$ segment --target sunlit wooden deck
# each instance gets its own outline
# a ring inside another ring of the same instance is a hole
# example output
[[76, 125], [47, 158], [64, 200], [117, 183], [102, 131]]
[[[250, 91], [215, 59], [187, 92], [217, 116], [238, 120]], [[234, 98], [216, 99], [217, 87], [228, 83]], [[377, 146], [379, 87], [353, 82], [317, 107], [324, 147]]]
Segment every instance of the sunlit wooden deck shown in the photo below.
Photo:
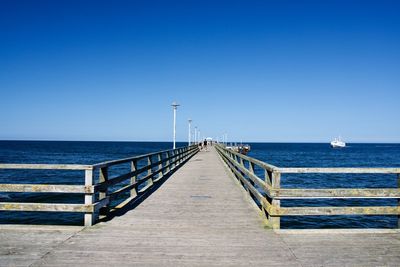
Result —
[[400, 266], [400, 234], [398, 230], [358, 230], [329, 232], [320, 230], [302, 230], [296, 231], [267, 229], [260, 214], [237, 181], [224, 166], [216, 151], [212, 148], [198, 153], [172, 175], [166, 182], [139, 205], [122, 216], [86, 228], [80, 227], [45, 226], [0, 226], [0, 266], [134, 266], [140, 264], [146, 266], [322, 266]]

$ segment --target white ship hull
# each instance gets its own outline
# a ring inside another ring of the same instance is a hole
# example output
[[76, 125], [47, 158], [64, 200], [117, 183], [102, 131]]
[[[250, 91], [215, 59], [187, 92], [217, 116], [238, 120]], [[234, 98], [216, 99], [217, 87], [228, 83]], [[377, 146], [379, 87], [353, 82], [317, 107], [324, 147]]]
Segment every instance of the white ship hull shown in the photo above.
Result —
[[334, 140], [336, 141], [333, 141], [330, 143], [332, 148], [344, 148], [346, 146], [345, 142]]

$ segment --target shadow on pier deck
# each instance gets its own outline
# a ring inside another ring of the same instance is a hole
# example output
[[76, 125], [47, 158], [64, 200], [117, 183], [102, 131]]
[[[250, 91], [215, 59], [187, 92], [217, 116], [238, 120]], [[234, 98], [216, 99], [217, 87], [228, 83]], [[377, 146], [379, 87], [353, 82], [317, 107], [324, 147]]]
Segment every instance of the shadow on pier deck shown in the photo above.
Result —
[[322, 231], [276, 231], [266, 228], [255, 207], [237, 181], [224, 166], [215, 149], [212, 148], [198, 153], [179, 169], [156, 191], [136, 207], [123, 215], [91, 227], [31, 226], [0, 226], [0, 266], [135, 266], [140, 264], [146, 266], [245, 266], [253, 265], [276, 266], [399, 266], [400, 258], [400, 233], [396, 230], [391, 230], [368, 232], [368, 230], [337, 231], [333, 233]]

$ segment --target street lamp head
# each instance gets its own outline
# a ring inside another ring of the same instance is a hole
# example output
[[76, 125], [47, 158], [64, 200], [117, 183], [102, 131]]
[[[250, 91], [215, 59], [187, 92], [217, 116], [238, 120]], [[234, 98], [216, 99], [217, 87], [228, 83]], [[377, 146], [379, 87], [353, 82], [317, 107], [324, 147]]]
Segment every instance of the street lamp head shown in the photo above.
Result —
[[171, 106], [175, 109], [179, 106], [181, 106], [174, 101]]
[[188, 119], [188, 122], [191, 123], [192, 121], [192, 119]]

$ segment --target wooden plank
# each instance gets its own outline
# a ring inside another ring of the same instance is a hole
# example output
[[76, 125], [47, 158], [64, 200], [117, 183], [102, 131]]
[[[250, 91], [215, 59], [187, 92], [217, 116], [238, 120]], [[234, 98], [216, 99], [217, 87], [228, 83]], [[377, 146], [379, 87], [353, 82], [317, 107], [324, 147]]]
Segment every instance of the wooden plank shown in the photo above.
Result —
[[278, 199], [320, 199], [327, 198], [331, 199], [352, 198], [400, 198], [400, 190], [396, 188], [392, 188], [360, 189], [356, 188], [330, 189], [284, 189], [272, 189], [274, 197]]
[[93, 169], [93, 165], [88, 165], [68, 164], [0, 164], [0, 169], [34, 169], [55, 170], [88, 170]]
[[0, 202], [0, 211], [35, 211], [58, 212], [78, 212], [93, 213], [94, 210], [93, 205], [73, 204], [66, 204], [44, 203], [27, 203], [7, 202]]
[[38, 184], [0, 184], [0, 192], [18, 192], [23, 193], [21, 192], [42, 193], [94, 193], [94, 186], [72, 185], [60, 185]]
[[278, 171], [282, 173], [337, 173], [343, 173], [364, 174], [399, 174], [400, 172], [400, 168], [277, 168], [277, 172]]
[[281, 216], [302, 216], [325, 215], [400, 215], [400, 207], [396, 206], [373, 206], [369, 207], [286, 207], [282, 208], [282, 207], [278, 209], [276, 215]]

